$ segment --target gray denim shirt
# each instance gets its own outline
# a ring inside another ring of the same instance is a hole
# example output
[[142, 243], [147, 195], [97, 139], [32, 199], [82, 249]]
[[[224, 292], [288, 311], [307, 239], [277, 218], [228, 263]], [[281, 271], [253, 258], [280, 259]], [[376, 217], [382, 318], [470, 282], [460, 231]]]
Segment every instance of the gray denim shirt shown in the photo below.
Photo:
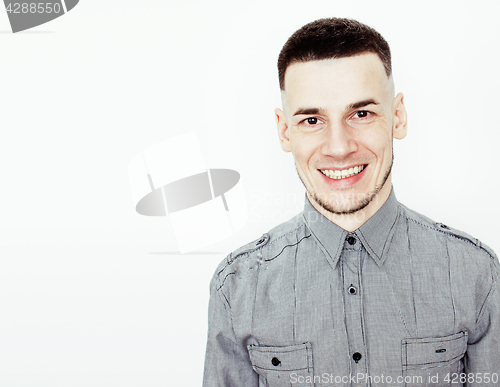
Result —
[[390, 197], [379, 211], [356, 231], [349, 233], [325, 218], [306, 200], [304, 211], [289, 221], [278, 226], [257, 240], [231, 253], [218, 267], [211, 282], [208, 336], [204, 376], [204, 387], [311, 386], [442, 386], [451, 384], [461, 386], [500, 386], [500, 321], [499, 262], [493, 251], [476, 239], [427, 218], [401, 205], [392, 191]]

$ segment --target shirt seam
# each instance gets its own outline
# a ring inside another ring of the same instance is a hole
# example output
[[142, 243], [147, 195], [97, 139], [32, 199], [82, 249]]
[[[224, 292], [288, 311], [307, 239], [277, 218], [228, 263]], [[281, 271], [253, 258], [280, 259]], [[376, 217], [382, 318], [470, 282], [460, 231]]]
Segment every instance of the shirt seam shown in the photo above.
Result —
[[493, 256], [486, 250], [480, 246], [479, 246], [473, 242], [469, 239], [449, 232], [444, 231], [439, 229], [425, 224], [413, 218], [408, 217], [405, 213], [404, 217], [408, 220], [419, 225], [427, 228], [431, 230], [436, 231], [443, 234], [465, 242], [470, 245], [482, 251], [485, 251], [490, 257], [490, 258], [494, 259], [494, 256]]
[[233, 319], [231, 307], [230, 303], [226, 295], [220, 288], [216, 290], [216, 291], [224, 306], [224, 308], [228, 316], [232, 334], [233, 334], [235, 340], [229, 337], [226, 337], [236, 346], [241, 347], [236, 341], [236, 333], [234, 329]]
[[297, 240], [295, 252], [294, 257], [294, 270], [293, 283], [294, 301], [293, 322], [293, 342], [296, 343], [296, 335], [297, 313], [297, 291], [296, 287], [297, 277], [297, 257], [298, 245], [300, 241], [296, 238]]
[[454, 330], [457, 326], [457, 316], [455, 303], [455, 299], [453, 291], [453, 279], [451, 273], [451, 259], [448, 244], [448, 240], [446, 240], [445, 247], [446, 247], [448, 270], [448, 277], [450, 289], [450, 295], [453, 312], [453, 322]]
[[261, 249], [265, 246], [268, 246], [274, 243], [288, 235], [292, 234], [297, 232], [300, 228], [305, 227], [305, 224], [300, 225], [294, 229], [286, 233], [281, 235], [275, 239], [272, 240], [267, 243], [261, 245], [261, 246], [257, 247], [254, 249], [242, 252], [237, 255], [230, 260], [223, 269], [219, 271], [218, 275], [229, 265], [230, 265], [234, 262], [239, 258], [248, 255]]
[[490, 287], [488, 291], [487, 295], [484, 301], [481, 306], [478, 316], [476, 320], [476, 326], [478, 323], [482, 318], [484, 314], [486, 309], [485, 306], [487, 303], [489, 299], [489, 298], [496, 292], [494, 291], [499, 289], [495, 289], [495, 285], [497, 285], [497, 282], [493, 282]]
[[[280, 239], [286, 236], [294, 233], [302, 227], [305, 227], [305, 225], [302, 225], [287, 233], [282, 235], [274, 240], [251, 251], [245, 252], [240, 254], [231, 261], [226, 263], [223, 269], [220, 270], [217, 274], [220, 284], [217, 289], [217, 291], [221, 289], [224, 285], [227, 278], [231, 275], [235, 275], [238, 274], [234, 271], [227, 274], [224, 279], [220, 280], [220, 276], [225, 269], [238, 258], [260, 250], [265, 246], [268, 246]], [[267, 262], [271, 261], [278, 257], [278, 256], [282, 254], [286, 247], [290, 247], [298, 245], [301, 241], [312, 236], [310, 234], [303, 237], [295, 243], [291, 244], [285, 245], [279, 253], [275, 256], [271, 258], [264, 260]]]
[[312, 235], [310, 234], [304, 236], [296, 242], [292, 244], [285, 245], [279, 253], [273, 257], [265, 260], [267, 262], [271, 261], [278, 257], [278, 256], [282, 254], [286, 247], [290, 247], [297, 246], [305, 239], [310, 237]]

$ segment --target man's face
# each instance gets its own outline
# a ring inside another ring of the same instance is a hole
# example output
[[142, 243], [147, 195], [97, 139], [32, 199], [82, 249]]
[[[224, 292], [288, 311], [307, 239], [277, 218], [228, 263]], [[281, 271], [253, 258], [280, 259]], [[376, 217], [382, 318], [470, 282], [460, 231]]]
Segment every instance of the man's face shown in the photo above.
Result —
[[382, 62], [376, 54], [367, 53], [352, 57], [295, 63], [286, 68], [285, 90], [282, 94], [283, 110], [275, 109], [281, 146], [284, 150], [293, 154], [297, 171], [307, 191], [310, 200], [330, 212], [341, 214], [353, 213], [368, 206], [380, 208], [388, 197], [391, 189], [392, 143], [393, 138], [403, 138], [406, 133], [406, 114], [401, 93], [394, 98], [392, 78], [387, 77]]

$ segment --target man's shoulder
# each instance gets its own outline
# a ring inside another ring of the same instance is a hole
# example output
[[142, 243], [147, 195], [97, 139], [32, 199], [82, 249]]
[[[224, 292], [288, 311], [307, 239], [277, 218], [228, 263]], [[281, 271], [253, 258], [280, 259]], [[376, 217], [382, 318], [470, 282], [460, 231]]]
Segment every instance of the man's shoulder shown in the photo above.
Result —
[[227, 258], [229, 262], [233, 262], [249, 254], [255, 253], [265, 247], [272, 245], [273, 249], [283, 244], [287, 244], [287, 236], [297, 233], [304, 229], [305, 225], [302, 214], [302, 212], [291, 219], [276, 226], [255, 240], [231, 252]]
[[[269, 256], [276, 257], [287, 246], [296, 241], [300, 241], [305, 237], [309, 236], [302, 214], [302, 212], [291, 219], [276, 226], [256, 239], [238, 248], [230, 253], [219, 265], [216, 270], [214, 278], [222, 286], [229, 274], [241, 279], [242, 276], [248, 276], [248, 269], [253, 269], [260, 265], [267, 265], [269, 260]], [[263, 249], [266, 249], [265, 258], [262, 254]], [[273, 264], [279, 263], [279, 260], [273, 260]]]
[[484, 253], [494, 260], [499, 261], [493, 249], [471, 235], [461, 230], [449, 226], [443, 223], [434, 221], [434, 220], [418, 212], [411, 209], [400, 203], [403, 214], [407, 220], [419, 226], [421, 232], [432, 234], [439, 236], [445, 236], [449, 242], [461, 245], [462, 248]]

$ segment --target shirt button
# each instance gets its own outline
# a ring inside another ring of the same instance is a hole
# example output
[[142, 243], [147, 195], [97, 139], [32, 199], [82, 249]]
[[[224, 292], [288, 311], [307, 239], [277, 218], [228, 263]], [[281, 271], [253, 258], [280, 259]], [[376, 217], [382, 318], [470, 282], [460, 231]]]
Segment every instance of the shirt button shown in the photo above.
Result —
[[362, 357], [362, 356], [359, 352], [355, 352], [352, 357], [355, 362], [358, 363], [359, 361]]
[[355, 238], [351, 236], [350, 235], [347, 239], [347, 241], [350, 245], [354, 245], [356, 242], [356, 238]]
[[353, 295], [355, 295], [357, 291], [356, 287], [355, 287], [351, 284], [348, 289], [348, 292]]
[[278, 366], [281, 362], [277, 357], [273, 357], [271, 361], [273, 365], [274, 366]]

